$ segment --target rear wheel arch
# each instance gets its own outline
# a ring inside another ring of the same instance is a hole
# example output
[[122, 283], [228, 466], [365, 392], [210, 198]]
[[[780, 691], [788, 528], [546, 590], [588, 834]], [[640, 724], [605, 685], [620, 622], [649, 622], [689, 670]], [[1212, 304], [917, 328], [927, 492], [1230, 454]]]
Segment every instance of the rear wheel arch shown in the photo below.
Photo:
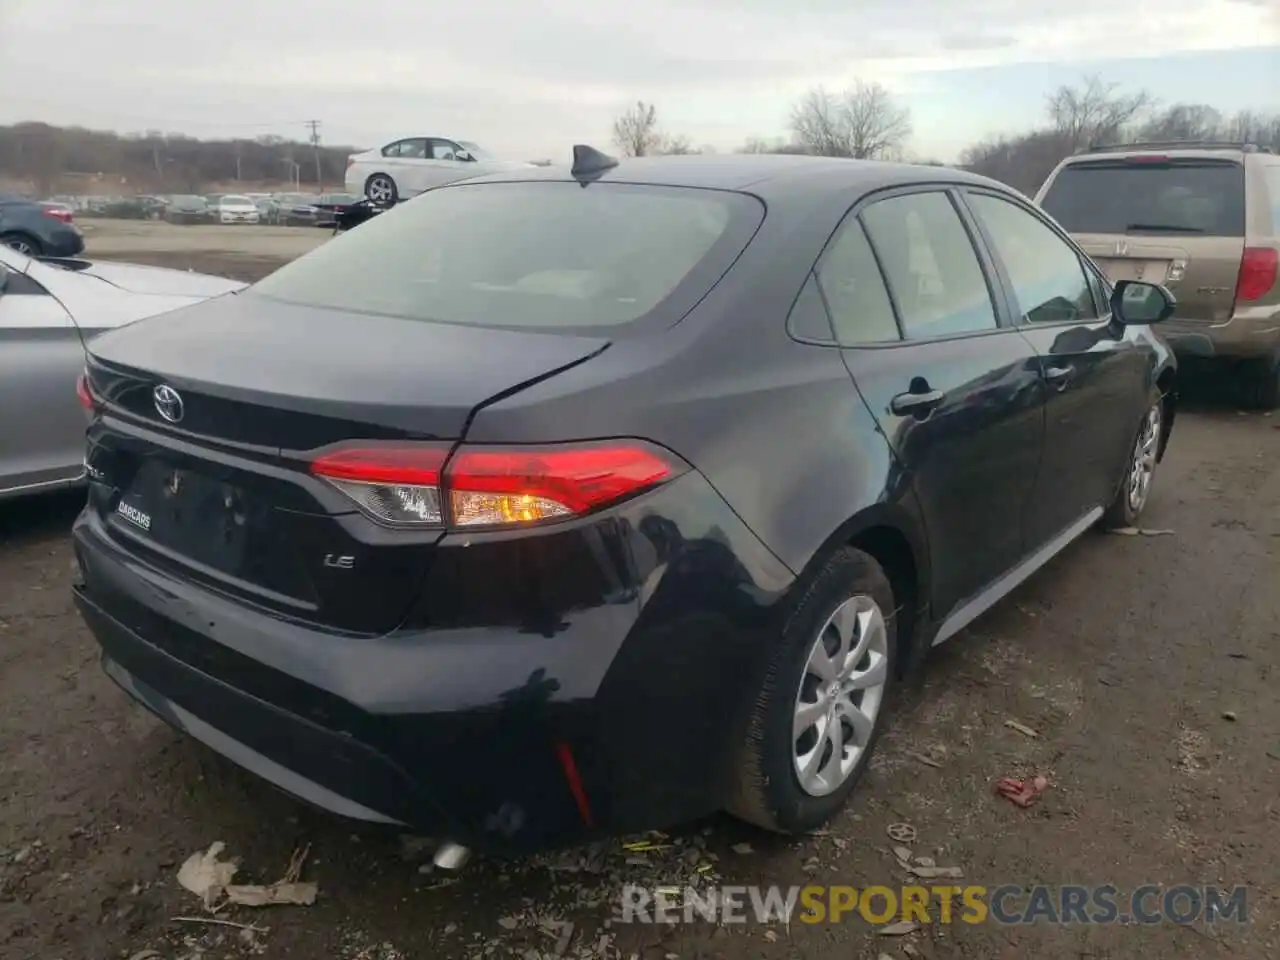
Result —
[[884, 504], [877, 504], [848, 519], [833, 532], [809, 560], [797, 582], [806, 584], [814, 578], [834, 553], [846, 547], [852, 547], [869, 555], [881, 566], [892, 587], [899, 626], [897, 632], [899, 672], [904, 671], [912, 662], [921, 619], [919, 610], [929, 599], [929, 562], [923, 531], [907, 509]]
[[912, 662], [918, 625], [921, 594], [920, 563], [911, 542], [898, 527], [886, 525], [875, 525], [861, 530], [847, 541], [847, 545], [862, 551], [874, 558], [884, 571], [892, 588], [896, 607], [894, 614], [898, 621], [897, 639], [898, 653], [897, 663], [900, 674]]
[[15, 242], [24, 242], [33, 254], [37, 256], [43, 252], [43, 246], [37, 237], [24, 230], [18, 229], [0, 233], [0, 244], [10, 246]]

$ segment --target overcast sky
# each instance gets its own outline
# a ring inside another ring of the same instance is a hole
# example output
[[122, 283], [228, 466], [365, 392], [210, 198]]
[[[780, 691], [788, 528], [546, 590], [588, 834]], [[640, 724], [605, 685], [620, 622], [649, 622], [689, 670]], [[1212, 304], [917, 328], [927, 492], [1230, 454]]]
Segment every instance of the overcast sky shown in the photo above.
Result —
[[1280, 0], [628, 0], [503, 0], [419, 2], [408, 0], [0, 0], [0, 122], [33, 119], [126, 131], [159, 128], [201, 136], [277, 134], [304, 137], [303, 120], [320, 119], [324, 141], [372, 146], [406, 134], [439, 134], [477, 141], [495, 152], [521, 159], [559, 155], [573, 142], [607, 143], [612, 117], [637, 98], [656, 103], [664, 130], [728, 151], [750, 136], [782, 136], [791, 102], [815, 84], [837, 89], [858, 78], [882, 82], [911, 107], [916, 131], [911, 146], [918, 155], [950, 159], [967, 143], [989, 133], [1017, 129], [1038, 121], [1047, 91], [1088, 71], [1147, 88], [1166, 101], [1194, 99], [1226, 108], [1280, 109]]

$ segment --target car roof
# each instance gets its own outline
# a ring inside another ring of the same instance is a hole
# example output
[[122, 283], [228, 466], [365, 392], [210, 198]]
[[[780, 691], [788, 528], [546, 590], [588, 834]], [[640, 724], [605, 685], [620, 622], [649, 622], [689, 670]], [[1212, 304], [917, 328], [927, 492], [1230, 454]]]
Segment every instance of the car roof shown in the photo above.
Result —
[[1156, 155], [1176, 159], [1217, 158], [1238, 160], [1245, 156], [1270, 155], [1271, 151], [1248, 143], [1204, 141], [1150, 141], [1106, 146], [1095, 146], [1081, 150], [1064, 160], [1065, 164], [1105, 161], [1114, 159], [1123, 160], [1135, 157]]
[[[817, 192], [861, 188], [864, 192], [916, 183], [951, 183], [981, 185], [1010, 192], [1010, 188], [993, 180], [955, 168], [891, 162], [780, 154], [714, 154], [627, 158], [598, 174], [590, 174], [590, 181], [747, 191], [768, 199], [782, 199], [790, 195], [803, 196]], [[563, 164], [503, 171], [467, 179], [459, 184], [510, 181], [553, 181], [573, 179]]]

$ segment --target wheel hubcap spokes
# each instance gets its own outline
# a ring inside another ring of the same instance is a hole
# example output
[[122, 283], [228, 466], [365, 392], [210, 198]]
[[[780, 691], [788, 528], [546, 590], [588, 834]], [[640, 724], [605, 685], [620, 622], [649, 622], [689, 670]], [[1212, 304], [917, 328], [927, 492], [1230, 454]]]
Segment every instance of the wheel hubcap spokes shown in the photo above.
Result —
[[1148, 497], [1155, 468], [1162, 423], [1161, 408], [1158, 402], [1146, 414], [1135, 445], [1128, 480], [1128, 499], [1130, 508], [1135, 512], [1141, 509]]
[[370, 198], [376, 201], [382, 201], [388, 199], [391, 194], [391, 186], [390, 182], [383, 178], [377, 178], [370, 184]]
[[883, 613], [871, 597], [859, 594], [840, 605], [821, 629], [809, 653], [797, 696], [793, 722], [793, 765], [802, 790], [813, 796], [829, 795], [848, 779], [868, 746], [883, 699], [888, 673], [888, 636]]

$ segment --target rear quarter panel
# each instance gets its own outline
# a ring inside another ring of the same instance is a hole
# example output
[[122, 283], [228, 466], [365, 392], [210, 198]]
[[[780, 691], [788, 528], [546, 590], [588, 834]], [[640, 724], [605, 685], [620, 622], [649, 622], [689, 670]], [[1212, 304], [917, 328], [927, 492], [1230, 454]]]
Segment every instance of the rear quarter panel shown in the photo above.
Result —
[[479, 410], [466, 437], [473, 442], [537, 442], [617, 436], [640, 436], [666, 445], [693, 464], [765, 544], [791, 570], [800, 575], [832, 542], [872, 523], [897, 526], [913, 545], [922, 574], [927, 576], [924, 541], [911, 491], [835, 348], [795, 342], [786, 334], [786, 316], [815, 259], [849, 204], [833, 203], [830, 194], [790, 206], [786, 215], [772, 213], [734, 267], [686, 319], [667, 331], [618, 341], [591, 361]]

